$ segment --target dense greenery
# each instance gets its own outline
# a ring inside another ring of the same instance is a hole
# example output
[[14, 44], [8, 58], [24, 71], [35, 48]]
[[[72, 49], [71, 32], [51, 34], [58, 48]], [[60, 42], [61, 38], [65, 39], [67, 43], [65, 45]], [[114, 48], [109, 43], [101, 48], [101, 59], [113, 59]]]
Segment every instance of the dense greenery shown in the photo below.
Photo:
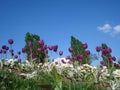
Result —
[[[73, 36], [71, 36], [71, 46], [73, 48], [72, 57], [75, 57], [76, 56], [79, 55], [79, 54], [83, 56], [83, 58], [82, 58], [82, 64], [90, 64], [90, 58], [89, 55], [88, 56], [85, 49], [88, 47], [86, 46], [86, 48], [83, 48], [83, 46], [84, 44]], [[86, 44], [86, 45], [88, 45]]]
[[[38, 47], [39, 49], [43, 49], [43, 46], [41, 45], [39, 45], [40, 37], [39, 36], [35, 34], [31, 34], [28, 32], [27, 31], [25, 38], [26, 45], [25, 46], [26, 51], [27, 55], [27, 59], [30, 60], [31, 60], [35, 59], [37, 63], [38, 62], [43, 62], [43, 57], [44, 59], [46, 55], [44, 51], [45, 50], [38, 51]], [[43, 43], [44, 43], [44, 42], [43, 41]]]

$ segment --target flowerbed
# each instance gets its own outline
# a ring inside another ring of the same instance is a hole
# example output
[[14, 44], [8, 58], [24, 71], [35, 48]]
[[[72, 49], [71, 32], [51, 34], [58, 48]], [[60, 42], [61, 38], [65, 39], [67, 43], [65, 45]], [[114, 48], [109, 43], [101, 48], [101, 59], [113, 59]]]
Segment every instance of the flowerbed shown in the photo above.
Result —
[[[100, 65], [96, 66], [92, 66], [90, 65], [91, 61], [91, 59], [100, 59], [96, 56], [93, 56], [90, 51], [91, 50], [87, 50], [88, 45], [86, 44], [88, 43], [83, 43], [73, 37], [71, 37], [71, 47], [68, 48], [68, 52], [69, 51], [71, 55], [67, 56], [64, 58], [59, 58], [63, 55], [63, 51], [58, 51], [58, 45], [52, 45], [50, 46], [46, 45], [44, 41], [40, 39], [37, 35], [35, 35], [28, 33], [27, 32], [25, 42], [26, 40], [26, 44], [24, 48], [22, 48], [22, 51], [18, 51], [16, 55], [11, 45], [15, 42], [11, 39], [9, 39], [8, 42], [10, 45], [10, 47], [6, 46], [7, 45], [2, 45], [2, 49], [0, 49], [0, 56], [1, 54], [0, 63], [0, 90], [119, 90], [120, 88], [120, 62], [116, 57], [111, 55], [112, 51], [112, 49], [105, 44], [96, 47], [96, 50], [99, 56], [101, 55], [102, 61], [100, 61]], [[48, 50], [51, 53], [55, 52], [55, 53], [60, 57], [52, 61], [51, 59], [48, 55]], [[19, 56], [23, 53], [23, 54], [25, 61], [21, 63], [21, 57]], [[8, 50], [10, 54], [10, 59], [5, 59], [7, 58]]]
[[[57, 64], [54, 62], [47, 62], [43, 64], [42, 63], [36, 64], [33, 62], [25, 61], [27, 62], [21, 63], [20, 63], [14, 60], [15, 59], [11, 59], [9, 60], [0, 60], [1, 62], [1, 70], [6, 71], [4, 72], [14, 73], [18, 75], [20, 77], [25, 80], [34, 79], [42, 78], [40, 79], [42, 80], [38, 82], [36, 79], [36, 83], [37, 81], [39, 87], [43, 87], [40, 85], [46, 85], [46, 84], [50, 85], [49, 88], [53, 88], [54, 87], [55, 90], [64, 90], [62, 89], [64, 86], [63, 81], [69, 83], [70, 85], [68, 85], [67, 89], [70, 90], [71, 87], [71, 83], [77, 83], [79, 86], [78, 88], [82, 88], [78, 90], [84, 90], [85, 87], [80, 87], [80, 83], [87, 85], [89, 86], [85, 89], [88, 90], [90, 84], [93, 85], [95, 84], [96, 86], [96, 88], [105, 87], [107, 89], [115, 90], [120, 88], [120, 70], [118, 69], [116, 69], [111, 73], [106, 66], [102, 67], [97, 67], [86, 64], [84, 64], [80, 66], [73, 67], [73, 65], [71, 64], [63, 64], [59, 63]], [[43, 76], [47, 74], [49, 78], [47, 78], [45, 76], [43, 80], [42, 74]], [[50, 80], [52, 81], [51, 83], [48, 79], [52, 79]], [[1, 81], [1, 86], [3, 85]], [[46, 78], [47, 80], [45, 80], [45, 78]], [[52, 84], [53, 86], [51, 86]]]

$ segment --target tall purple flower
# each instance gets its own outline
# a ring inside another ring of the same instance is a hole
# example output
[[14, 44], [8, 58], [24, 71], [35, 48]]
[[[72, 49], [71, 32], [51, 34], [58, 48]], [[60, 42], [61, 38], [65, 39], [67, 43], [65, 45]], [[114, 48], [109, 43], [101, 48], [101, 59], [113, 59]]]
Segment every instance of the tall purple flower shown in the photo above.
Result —
[[111, 53], [112, 51], [112, 49], [110, 48], [108, 48], [106, 49], [107, 53]]
[[59, 55], [62, 56], [63, 55], [63, 51], [59, 51]]
[[13, 39], [9, 39], [8, 42], [9, 44], [13, 44], [14, 43]]
[[97, 46], [96, 49], [97, 52], [100, 52], [101, 48], [102, 47]]
[[25, 53], [26, 52], [26, 48], [22, 48], [22, 53]]
[[71, 47], [67, 49], [69, 50], [68, 51], [71, 53], [73, 52], [73, 48]]
[[53, 46], [48, 46], [48, 49], [51, 50], [53, 49]]
[[88, 49], [86, 52], [87, 55], [90, 55], [90, 51]]
[[42, 48], [38, 48], [38, 52], [41, 52], [42, 50]]
[[53, 51], [56, 52], [57, 52], [58, 46], [59, 45], [55, 45], [54, 47], [53, 45]]
[[116, 61], [116, 57], [113, 56], [112, 59], [114, 61]]
[[7, 46], [6, 45], [2, 45], [2, 49], [6, 49]]
[[22, 54], [20, 53], [22, 52], [18, 51], [18, 55]]
[[39, 46], [43, 46], [44, 45], [44, 41], [43, 40], [39, 40], [38, 43]]
[[84, 47], [82, 48], [87, 49], [88, 47], [87, 43], [81, 45]]
[[13, 57], [16, 59], [19, 57], [16, 55]]
[[33, 46], [33, 44], [30, 40], [30, 42], [28, 42], [28, 46], [31, 47]]

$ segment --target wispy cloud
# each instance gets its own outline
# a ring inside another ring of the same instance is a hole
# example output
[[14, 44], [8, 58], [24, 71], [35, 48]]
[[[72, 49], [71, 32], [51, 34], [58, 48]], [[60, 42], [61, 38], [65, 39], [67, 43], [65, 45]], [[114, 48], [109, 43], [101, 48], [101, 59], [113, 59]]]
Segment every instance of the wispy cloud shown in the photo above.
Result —
[[110, 24], [106, 24], [103, 26], [99, 26], [96, 28], [100, 31], [103, 31], [105, 33], [111, 32], [112, 26], [111, 28]]
[[116, 36], [116, 35], [120, 34], [120, 25], [117, 25], [113, 26], [109, 24], [105, 24], [102, 26], [98, 26], [97, 29], [98, 31], [102, 31], [102, 32], [110, 34], [112, 36]]

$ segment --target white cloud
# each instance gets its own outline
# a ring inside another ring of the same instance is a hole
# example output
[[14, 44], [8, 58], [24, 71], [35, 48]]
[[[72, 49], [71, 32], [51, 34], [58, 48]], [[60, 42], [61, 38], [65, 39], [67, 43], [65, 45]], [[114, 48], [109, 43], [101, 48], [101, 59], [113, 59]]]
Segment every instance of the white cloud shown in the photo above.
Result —
[[98, 26], [97, 28], [99, 31], [103, 31], [105, 33], [111, 32], [111, 30], [112, 28], [110, 24], [106, 24], [103, 26]]
[[113, 29], [116, 33], [120, 33], [120, 25], [116, 25]]
[[99, 26], [96, 28], [100, 31], [105, 32], [103, 33], [108, 33], [109, 34], [113, 37], [120, 35], [120, 24], [118, 25], [112, 26], [109, 24], [104, 24], [103, 26]]

